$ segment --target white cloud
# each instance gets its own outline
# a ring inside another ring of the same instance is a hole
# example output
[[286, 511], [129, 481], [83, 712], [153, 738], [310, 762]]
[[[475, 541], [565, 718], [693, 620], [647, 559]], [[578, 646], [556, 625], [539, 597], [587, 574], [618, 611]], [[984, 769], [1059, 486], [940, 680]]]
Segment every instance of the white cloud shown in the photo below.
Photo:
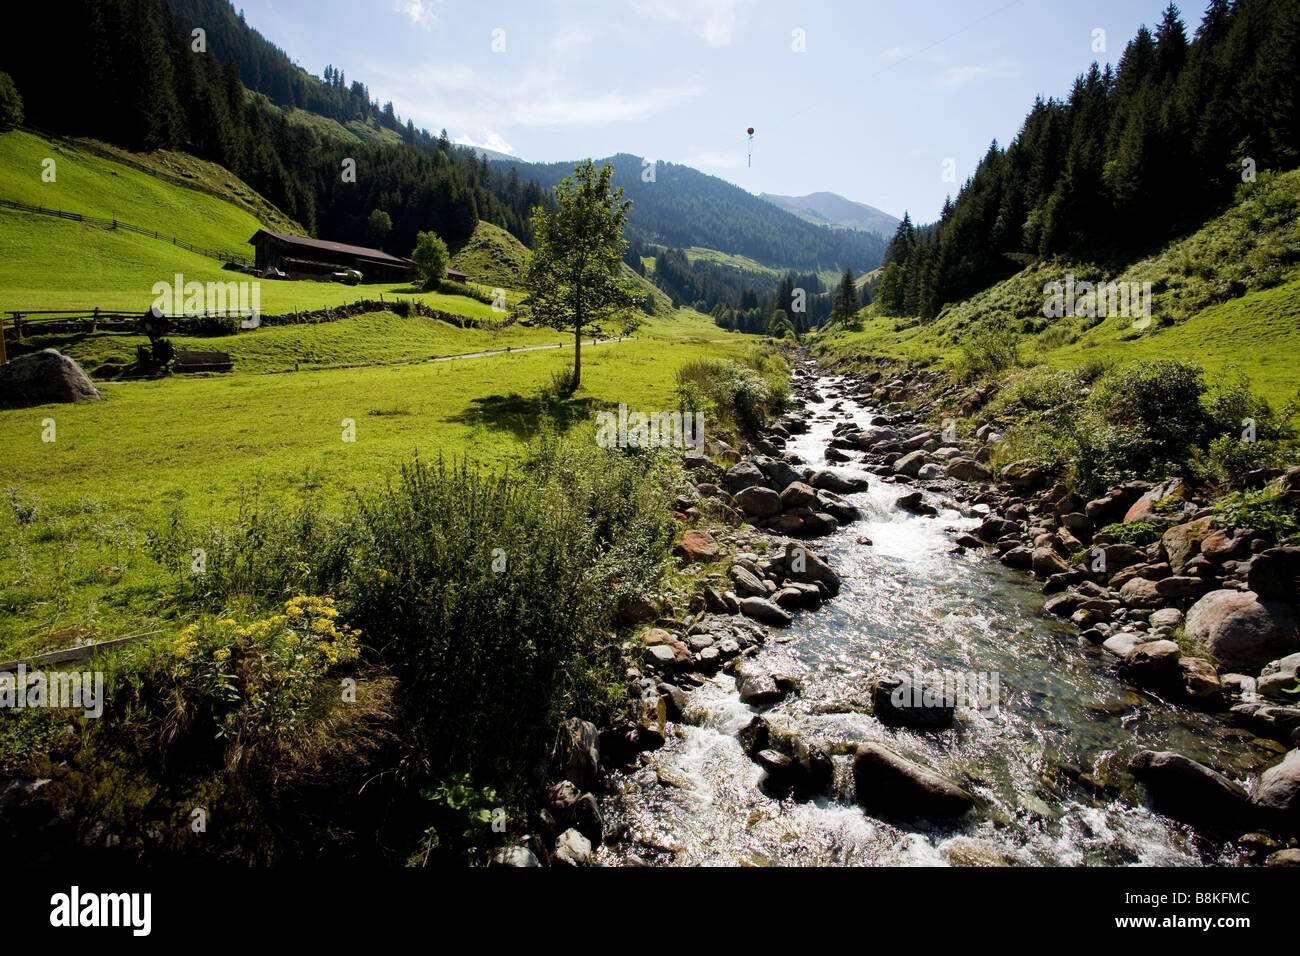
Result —
[[686, 24], [710, 46], [726, 46], [731, 42], [733, 30], [736, 24], [738, 8], [751, 0], [633, 0], [632, 8], [640, 15], [665, 22]]
[[513, 147], [502, 137], [494, 131], [485, 131], [482, 136], [478, 137], [463, 136], [455, 141], [460, 145], [480, 148], [513, 155]]
[[896, 62], [905, 59], [913, 54], [914, 50], [909, 47], [891, 47], [881, 52], [878, 57], [881, 62], [890, 63]]
[[426, 29], [431, 29], [438, 21], [438, 14], [437, 9], [441, 4], [440, 0], [395, 0], [394, 11], [408, 15], [413, 23], [421, 26]]
[[1007, 60], [1002, 60], [992, 65], [971, 65], [952, 67], [942, 70], [933, 77], [930, 85], [933, 90], [954, 90], [980, 80], [992, 77], [1004, 78], [1014, 74], [1014, 62]]
[[373, 77], [372, 89], [382, 89], [385, 96], [397, 102], [420, 103], [419, 115], [433, 117], [435, 125], [456, 131], [458, 136], [485, 135], [484, 119], [488, 119], [495, 129], [578, 126], [642, 120], [674, 108], [701, 94], [699, 86], [665, 87], [629, 91], [618, 87], [598, 92], [565, 86], [561, 72], [537, 68], [509, 77], [487, 70], [475, 71], [462, 64], [424, 65], [411, 69], [395, 70], [391, 64], [371, 61], [364, 64], [366, 75]]

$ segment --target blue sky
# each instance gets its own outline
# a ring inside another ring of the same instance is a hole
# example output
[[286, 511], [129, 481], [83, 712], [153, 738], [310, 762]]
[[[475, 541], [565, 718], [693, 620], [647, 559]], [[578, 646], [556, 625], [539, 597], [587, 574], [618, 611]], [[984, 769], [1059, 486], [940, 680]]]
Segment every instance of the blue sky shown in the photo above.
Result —
[[[344, 3], [297, 0], [235, 0], [251, 24], [313, 74], [331, 62], [418, 126], [539, 162], [626, 152], [694, 166], [752, 191], [798, 195], [825, 189], [925, 223], [936, 218], [947, 193], [955, 193], [995, 137], [1004, 145], [1015, 135], [1035, 95], [1062, 96], [1093, 60], [1115, 62], [1140, 24], [1156, 25], [1166, 0], [809, 0], [652, 0], [489, 2], [482, 0], [354, 0]], [[1189, 35], [1199, 22], [1205, 4], [1198, 0], [1182, 5]], [[746, 167], [747, 127], [755, 127], [752, 167]], [[943, 160], [954, 160], [957, 184], [943, 181]], [[1105, 52], [1094, 52], [1095, 30], [1104, 30]]]

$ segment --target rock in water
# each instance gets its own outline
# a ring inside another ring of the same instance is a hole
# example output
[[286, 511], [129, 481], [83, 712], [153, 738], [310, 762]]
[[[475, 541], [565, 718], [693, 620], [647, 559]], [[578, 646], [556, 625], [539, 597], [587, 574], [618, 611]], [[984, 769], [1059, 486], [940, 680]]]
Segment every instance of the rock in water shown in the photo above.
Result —
[[541, 864], [534, 853], [528, 848], [521, 846], [515, 846], [500, 850], [492, 859], [490, 865], [494, 867], [540, 867]]
[[87, 375], [77, 362], [53, 349], [45, 349], [39, 352], [18, 357], [5, 365], [0, 365], [0, 404], [22, 406], [100, 400], [101, 396]]
[[788, 627], [793, 621], [793, 616], [766, 598], [756, 597], [747, 597], [740, 601], [741, 612], [746, 616], [754, 619], [762, 623], [778, 627]]
[[975, 802], [969, 793], [951, 781], [877, 744], [866, 743], [858, 746], [853, 765], [853, 773], [858, 802], [869, 809], [902, 818], [942, 818], [960, 816]]
[[1265, 771], [1260, 777], [1251, 802], [1272, 816], [1275, 823], [1293, 833], [1300, 833], [1300, 750], [1291, 750], [1283, 761]]
[[883, 723], [904, 725], [921, 729], [934, 729], [948, 727], [953, 723], [955, 712], [955, 696], [940, 684], [915, 683], [907, 674], [883, 677], [874, 684], [872, 695], [874, 716]]
[[554, 856], [555, 865], [578, 867], [590, 865], [591, 860], [592, 848], [589, 840], [575, 829], [568, 829], [557, 839]]
[[1208, 767], [1176, 753], [1145, 750], [1134, 756], [1129, 765], [1130, 772], [1147, 787], [1157, 808], [1181, 819], [1231, 825], [1232, 818], [1241, 816], [1247, 808], [1247, 794], [1243, 788]]

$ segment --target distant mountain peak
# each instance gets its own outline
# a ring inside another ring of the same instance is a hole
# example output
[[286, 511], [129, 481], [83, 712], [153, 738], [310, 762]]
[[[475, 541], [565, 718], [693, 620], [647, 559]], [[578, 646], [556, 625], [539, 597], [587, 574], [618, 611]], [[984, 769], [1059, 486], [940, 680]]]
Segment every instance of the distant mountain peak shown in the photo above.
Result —
[[869, 205], [851, 200], [832, 192], [822, 191], [802, 196], [787, 196], [765, 193], [760, 194], [760, 198], [788, 211], [811, 223], [842, 228], [849, 228], [878, 233], [890, 238], [900, 222], [898, 218]]

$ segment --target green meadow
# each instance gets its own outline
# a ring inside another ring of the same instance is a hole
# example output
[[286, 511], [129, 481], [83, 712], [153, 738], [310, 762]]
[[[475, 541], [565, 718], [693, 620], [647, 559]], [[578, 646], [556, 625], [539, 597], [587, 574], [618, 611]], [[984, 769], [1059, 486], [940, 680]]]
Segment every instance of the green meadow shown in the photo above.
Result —
[[[0, 658], [171, 626], [187, 611], [168, 600], [174, 554], [161, 558], [149, 544], [174, 517], [216, 525], [256, 508], [333, 507], [385, 483], [409, 460], [465, 457], [490, 469], [510, 466], [540, 429], [583, 430], [597, 410], [622, 403], [649, 410], [676, 408], [676, 370], [699, 357], [742, 357], [755, 340], [721, 331], [706, 317], [687, 309], [672, 311], [663, 295], [630, 341], [584, 347], [582, 389], [557, 399], [552, 380], [574, 359], [570, 334], [518, 323], [497, 327], [501, 315], [474, 298], [420, 290], [408, 283], [362, 285], [262, 280], [260, 309], [267, 314], [319, 309], [367, 299], [414, 300], [470, 320], [465, 326], [387, 310], [325, 323], [262, 327], [226, 335], [170, 335], [177, 348], [226, 351], [234, 361], [230, 374], [133, 379], [139, 332], [43, 334], [29, 324], [20, 350], [53, 347], [74, 358], [97, 380], [102, 402], [0, 410], [0, 531], [9, 545], [0, 558]], [[0, 135], [0, 161], [21, 173], [0, 183], [0, 198], [121, 220], [204, 246], [249, 256], [246, 240], [259, 228], [258, 214], [296, 231], [275, 209], [224, 170], [179, 154], [136, 154], [16, 132]], [[213, 260], [135, 233], [0, 208], [0, 311], [88, 308], [147, 312], [157, 281], [224, 282], [246, 278]], [[526, 250], [504, 231], [483, 223], [455, 260], [473, 278], [505, 283], [518, 276]], [[431, 362], [436, 358], [541, 345], [561, 347]], [[55, 158], [57, 182], [41, 183], [41, 159]]]
[[[217, 524], [254, 505], [289, 507], [311, 498], [325, 508], [388, 481], [405, 460], [466, 457], [487, 467], [504, 467], [518, 459], [524, 443], [550, 424], [563, 431], [584, 428], [597, 410], [626, 402], [632, 409], [675, 409], [676, 369], [700, 357], [742, 357], [755, 340], [737, 335], [720, 342], [711, 322], [683, 317], [673, 337], [658, 335], [653, 324], [633, 340], [583, 348], [583, 388], [562, 401], [547, 391], [553, 376], [573, 360], [572, 348], [502, 354], [470, 359], [265, 375], [246, 369], [235, 374], [103, 384], [101, 402], [0, 410], [0, 532], [11, 545], [0, 559], [0, 653], [12, 655], [63, 646], [73, 637], [107, 638], [173, 625], [178, 611], [166, 601], [168, 572], [147, 551], [147, 539], [175, 515]], [[240, 333], [250, 342], [269, 342], [277, 332], [347, 334], [335, 324]], [[382, 314], [354, 320], [378, 322], [377, 329], [413, 321]], [[344, 441], [345, 420], [352, 421], [354, 441]], [[45, 442], [52, 419], [55, 440]]]

